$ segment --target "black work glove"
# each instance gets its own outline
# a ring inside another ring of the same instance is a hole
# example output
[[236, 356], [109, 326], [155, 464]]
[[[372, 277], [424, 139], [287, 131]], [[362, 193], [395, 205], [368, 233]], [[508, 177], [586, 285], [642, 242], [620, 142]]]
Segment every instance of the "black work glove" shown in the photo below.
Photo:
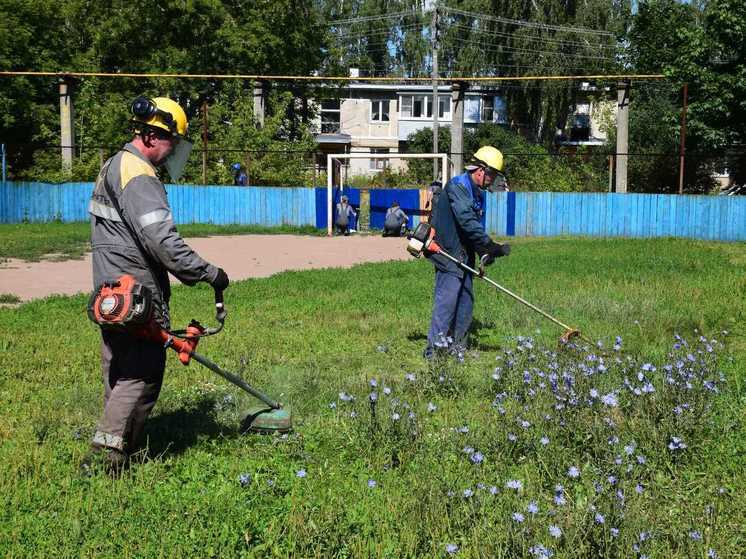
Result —
[[483, 266], [488, 266], [492, 264], [496, 258], [509, 255], [510, 253], [510, 245], [506, 243], [501, 245], [501, 244], [490, 242], [483, 252], [481, 262]]
[[229, 284], [229, 279], [226, 273], [222, 268], [218, 268], [218, 272], [216, 277], [211, 283], [211, 285], [215, 291], [219, 291], [221, 292], [228, 288]]

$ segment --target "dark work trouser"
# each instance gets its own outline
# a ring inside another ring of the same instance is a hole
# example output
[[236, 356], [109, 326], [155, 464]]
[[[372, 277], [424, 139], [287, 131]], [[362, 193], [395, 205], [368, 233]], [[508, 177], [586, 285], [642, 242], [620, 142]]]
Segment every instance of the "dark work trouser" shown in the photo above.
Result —
[[125, 333], [102, 332], [101, 356], [104, 387], [104, 410], [92, 440], [93, 444], [130, 452], [135, 448], [147, 418], [158, 399], [162, 384], [166, 358], [166, 350], [161, 344], [134, 337]]
[[470, 273], [465, 273], [463, 277], [435, 270], [436, 275], [432, 316], [430, 328], [428, 334], [428, 347], [446, 347], [445, 338], [450, 336], [456, 344], [465, 345], [466, 337], [472, 321], [474, 300], [473, 289], [473, 279]]

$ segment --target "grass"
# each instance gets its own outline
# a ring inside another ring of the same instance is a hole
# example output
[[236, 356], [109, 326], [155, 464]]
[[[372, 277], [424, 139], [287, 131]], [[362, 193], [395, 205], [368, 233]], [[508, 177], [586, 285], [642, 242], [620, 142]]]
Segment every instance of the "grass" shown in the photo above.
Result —
[[[18, 258], [28, 261], [37, 261], [41, 259], [63, 260], [81, 258], [90, 248], [90, 224], [86, 222], [64, 223], [60, 222], [42, 223], [0, 224], [0, 259]], [[312, 226], [279, 226], [275, 227], [244, 225], [185, 224], [177, 226], [183, 237], [203, 237], [216, 235], [265, 234], [276, 234], [281, 233], [311, 235], [324, 235], [325, 231], [320, 230]]]
[[13, 294], [4, 293], [0, 293], [0, 304], [16, 304], [20, 302], [20, 298]]
[[[146, 428], [149, 448], [121, 481], [101, 475], [80, 478], [77, 468], [102, 407], [97, 330], [85, 317], [86, 297], [54, 297], [0, 311], [0, 544], [3, 556], [183, 556], [214, 557], [440, 557], [457, 545], [456, 557], [540, 557], [543, 545], [559, 557], [615, 557], [647, 554], [653, 557], [704, 557], [711, 548], [721, 557], [740, 557], [746, 544], [741, 521], [746, 516], [744, 419], [746, 358], [746, 245], [674, 240], [517, 240], [512, 255], [491, 267], [489, 276], [605, 344], [604, 349], [558, 350], [556, 327], [478, 281], [473, 348], [460, 363], [451, 357], [429, 366], [420, 358], [429, 319], [433, 277], [429, 263], [418, 261], [362, 265], [351, 269], [293, 272], [232, 284], [225, 297], [229, 315], [225, 332], [200, 343], [199, 351], [292, 406], [296, 431], [288, 437], [240, 436], [237, 426], [251, 400], [196, 363], [184, 368], [170, 355], [163, 393]], [[172, 301], [174, 324], [183, 325], [192, 317], [211, 322], [210, 289], [176, 287]], [[590, 395], [615, 393], [619, 404], [611, 408]], [[693, 388], [684, 387], [681, 374], [665, 372], [668, 364], [686, 371]], [[552, 370], [562, 379], [556, 393], [550, 392]], [[674, 350], [677, 333], [691, 344]], [[669, 450], [675, 436], [688, 448]], [[634, 395], [649, 382], [656, 392]], [[616, 335], [622, 337], [622, 353], [613, 350]], [[550, 524], [563, 532], [556, 540], [548, 531]], [[703, 380], [713, 381], [717, 394], [704, 388]], [[509, 480], [521, 481], [521, 490], [509, 489]], [[567, 476], [572, 466], [578, 467], [579, 478]]]

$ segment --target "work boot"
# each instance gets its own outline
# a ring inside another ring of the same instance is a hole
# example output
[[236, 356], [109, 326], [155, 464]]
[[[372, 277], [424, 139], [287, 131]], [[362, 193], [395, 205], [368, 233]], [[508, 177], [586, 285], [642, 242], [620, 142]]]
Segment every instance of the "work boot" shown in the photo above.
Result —
[[88, 477], [93, 476], [97, 469], [102, 468], [112, 479], [117, 479], [127, 467], [129, 462], [127, 453], [113, 448], [105, 447], [100, 445], [92, 444], [90, 449], [86, 456], [80, 464], [80, 469], [81, 475]]

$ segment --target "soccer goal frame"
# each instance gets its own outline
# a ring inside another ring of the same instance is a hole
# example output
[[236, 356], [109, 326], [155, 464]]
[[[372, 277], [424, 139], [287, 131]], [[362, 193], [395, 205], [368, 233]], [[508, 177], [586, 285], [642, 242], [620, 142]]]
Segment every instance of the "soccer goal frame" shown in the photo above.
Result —
[[366, 159], [441, 159], [441, 180], [444, 185], [448, 181], [449, 175], [448, 171], [449, 169], [447, 154], [420, 153], [404, 154], [393, 153], [385, 154], [362, 153], [337, 154], [327, 154], [327, 236], [333, 236], [333, 179], [334, 173], [332, 172], [334, 160]]

